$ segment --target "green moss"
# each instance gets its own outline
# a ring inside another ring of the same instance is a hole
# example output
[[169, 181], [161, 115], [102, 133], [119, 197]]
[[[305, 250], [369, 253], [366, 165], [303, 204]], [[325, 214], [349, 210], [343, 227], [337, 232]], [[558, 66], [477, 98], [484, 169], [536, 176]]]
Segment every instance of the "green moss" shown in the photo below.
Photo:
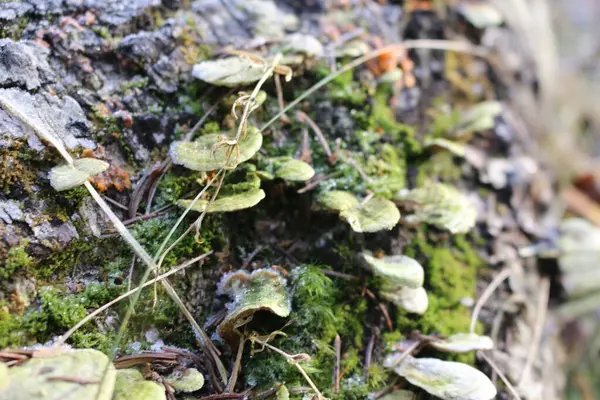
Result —
[[8, 347], [14, 347], [21, 346], [25, 343], [21, 326], [22, 326], [20, 319], [10, 314], [6, 304], [0, 304], [0, 349]]
[[195, 180], [199, 177], [192, 174], [188, 174], [180, 176], [173, 172], [168, 172], [162, 179], [159, 184], [156, 195], [154, 200], [156, 205], [160, 207], [167, 205], [174, 204], [179, 200], [183, 198], [191, 192], [197, 185]]
[[462, 177], [462, 169], [460, 164], [457, 160], [456, 156], [449, 152], [441, 152], [431, 156], [420, 165], [417, 180], [417, 185], [419, 186], [423, 185], [428, 181], [456, 182]]
[[145, 88], [148, 84], [150, 79], [146, 77], [142, 77], [138, 79], [133, 79], [128, 81], [122, 82], [120, 85], [121, 91], [125, 92], [131, 89], [133, 89], [137, 88], [141, 89]]
[[[16, 316], [9, 313], [7, 307], [0, 307], [0, 348], [20, 346], [46, 342], [56, 335], [63, 333], [74, 325], [87, 315], [89, 309], [96, 308], [117, 296], [120, 292], [120, 288], [115, 286], [108, 287], [100, 284], [91, 284], [83, 292], [76, 294], [66, 294], [58, 289], [47, 286], [40, 289], [36, 307], [33, 306], [22, 315]], [[75, 347], [95, 348], [104, 351], [108, 350], [113, 335], [109, 332], [101, 332], [91, 323], [84, 326], [74, 334], [70, 341]]]
[[[285, 329], [289, 337], [276, 340], [274, 344], [291, 353], [308, 353], [312, 359], [311, 363], [303, 365], [315, 383], [329, 398], [342, 399], [365, 398], [361, 395], [368, 392], [368, 385], [355, 377], [362, 374], [361, 358], [360, 351], [364, 334], [364, 321], [367, 310], [367, 301], [360, 297], [360, 287], [348, 288], [348, 282], [342, 282], [339, 287], [329, 278], [322, 273], [319, 267], [309, 265], [301, 267], [294, 271], [292, 295], [292, 313], [289, 318], [296, 323]], [[247, 382], [266, 387], [274, 382], [285, 381], [288, 387], [295, 385], [306, 385], [301, 376], [285, 359], [273, 353], [261, 352], [248, 361], [245, 367]], [[335, 355], [332, 345], [337, 334], [342, 340], [343, 356], [341, 362], [341, 367], [345, 374], [341, 384], [342, 390], [340, 394], [334, 395], [331, 391], [331, 373], [335, 360]], [[358, 397], [353, 397], [358, 393], [362, 394]]]
[[26, 269], [33, 263], [33, 259], [26, 253], [26, 248], [29, 243], [27, 240], [23, 240], [19, 246], [13, 247], [8, 251], [8, 256], [4, 265], [0, 265], [0, 278], [9, 279], [12, 275], [17, 269]]
[[[329, 90], [327, 94], [327, 98], [337, 102], [355, 106], [359, 106], [364, 104], [367, 98], [367, 92], [360, 82], [354, 80], [354, 71], [351, 70], [341, 74], [328, 83], [327, 87]], [[325, 64], [320, 64], [315, 70], [316, 74], [319, 79], [327, 76], [332, 72]]]
[[[427, 260], [423, 264], [425, 268], [425, 287], [428, 293], [429, 301], [429, 308], [425, 314], [419, 318], [402, 310], [398, 310], [396, 318], [397, 323], [403, 333], [407, 334], [415, 330], [428, 334], [450, 335], [455, 333], [468, 332], [470, 327], [471, 310], [461, 304], [461, 298], [474, 298], [477, 270], [483, 263], [469, 243], [471, 241], [464, 235], [456, 235], [450, 240], [436, 240], [433, 234], [426, 238], [421, 230], [414, 240], [405, 250], [406, 255], [422, 260]], [[472, 363], [475, 359], [471, 353], [466, 355], [448, 355], [442, 357]], [[398, 338], [387, 338], [393, 340]]]
[[62, 198], [69, 202], [70, 206], [74, 209], [77, 209], [83, 203], [84, 199], [90, 196], [88, 191], [83, 185], [78, 187], [74, 188], [65, 192], [61, 193]]
[[30, 161], [30, 156], [27, 154], [19, 150], [23, 145], [22, 141], [13, 145], [14, 150], [5, 151], [0, 160], [0, 188], [5, 194], [9, 194], [12, 188], [16, 186], [22, 186], [25, 191], [30, 192], [31, 190], [31, 186], [36, 178], [36, 173], [34, 165]]
[[[219, 223], [221, 215], [210, 215], [204, 219], [202, 228], [200, 234], [199, 242], [196, 241], [193, 232], [182, 239], [166, 257], [163, 262], [163, 268], [172, 267], [178, 264], [182, 260], [191, 258], [221, 246], [223, 242], [223, 233]], [[178, 213], [171, 213], [161, 217], [136, 223], [130, 230], [134, 236], [150, 254], [155, 254], [159, 249], [162, 242], [176, 222], [179, 216]], [[181, 224], [173, 236], [171, 243], [185, 231], [189, 225], [190, 222]]]
[[79, 265], [82, 260], [89, 264], [95, 263], [102, 264], [103, 258], [99, 249], [99, 241], [94, 239], [87, 240], [85, 239], [73, 239], [64, 249], [55, 251], [47, 258], [41, 260], [33, 272], [36, 278], [41, 279], [48, 279], [54, 275], [61, 276], [72, 272]]

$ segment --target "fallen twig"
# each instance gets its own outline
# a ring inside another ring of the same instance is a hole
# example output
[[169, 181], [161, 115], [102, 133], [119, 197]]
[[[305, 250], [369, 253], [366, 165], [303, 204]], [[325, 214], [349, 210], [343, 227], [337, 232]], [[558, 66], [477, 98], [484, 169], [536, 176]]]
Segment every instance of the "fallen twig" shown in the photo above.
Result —
[[548, 277], [543, 277], [540, 286], [537, 305], [535, 325], [534, 325], [532, 342], [528, 349], [526, 361], [520, 375], [517, 386], [519, 387], [522, 385], [530, 370], [536, 357], [537, 353], [539, 349], [544, 325], [546, 319], [548, 302], [550, 291], [550, 281]]
[[486, 361], [491, 368], [495, 371], [511, 393], [516, 400], [521, 400], [521, 399], [516, 389], [491, 358], [486, 355], [483, 351], [478, 351], [477, 354]]
[[334, 342], [335, 360], [333, 375], [333, 393], [339, 393], [340, 385], [340, 372], [341, 350], [341, 339], [339, 335], [336, 335]]
[[335, 162], [335, 158], [321, 130], [318, 126], [307, 114], [299, 110], [295, 113], [298, 121], [307, 123], [313, 131], [317, 137], [323, 148], [328, 158], [328, 162], [333, 165]]
[[365, 381], [367, 381], [369, 377], [369, 369], [371, 365], [372, 359], [372, 355], [374, 347], [376, 336], [377, 336], [375, 332], [370, 336], [370, 337], [365, 353], [364, 374]]

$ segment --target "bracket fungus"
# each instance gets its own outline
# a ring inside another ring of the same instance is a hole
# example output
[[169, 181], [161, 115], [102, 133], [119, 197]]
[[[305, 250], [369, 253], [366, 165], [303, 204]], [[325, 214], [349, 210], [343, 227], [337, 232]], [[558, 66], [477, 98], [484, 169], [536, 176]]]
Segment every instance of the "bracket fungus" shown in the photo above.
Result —
[[374, 274], [383, 278], [386, 284], [393, 285], [400, 285], [415, 289], [422, 287], [424, 279], [424, 271], [422, 266], [417, 261], [410, 257], [402, 255], [385, 256], [381, 258], [377, 258], [367, 253], [361, 253], [362, 257], [366, 265]]
[[328, 209], [338, 211], [344, 211], [353, 208], [358, 207], [360, 203], [358, 199], [352, 193], [344, 191], [332, 191], [321, 193], [317, 200]]
[[92, 158], [83, 158], [74, 161], [72, 165], [63, 165], [52, 168], [49, 175], [51, 185], [55, 190], [60, 191], [68, 190], [79, 186], [83, 184], [91, 177], [107, 170], [110, 165], [104, 161]]
[[249, 322], [255, 313], [262, 310], [268, 311], [280, 317], [287, 317], [291, 311], [290, 298], [286, 286], [286, 281], [274, 269], [259, 269], [249, 273], [243, 270], [227, 274], [221, 279], [218, 290], [219, 294], [228, 294], [234, 301], [228, 305], [228, 312], [221, 323], [217, 328], [218, 334], [232, 346], [236, 346], [240, 338], [238, 329]]
[[295, 33], [286, 36], [283, 40], [282, 51], [286, 53], [297, 53], [302, 54], [308, 57], [320, 57], [323, 53], [323, 45], [314, 36], [300, 33]]
[[401, 286], [390, 286], [386, 287], [382, 287], [380, 293], [383, 298], [389, 301], [411, 313], [415, 314], [422, 315], [426, 312], [429, 306], [429, 302], [426, 290], [422, 287], [414, 289], [412, 288]]
[[265, 169], [258, 172], [259, 176], [263, 179], [270, 180], [277, 178], [283, 179], [289, 181], [306, 181], [312, 178], [315, 174], [314, 169], [306, 162], [289, 157], [284, 156], [282, 157], [277, 157], [269, 158]]
[[450, 140], [442, 138], [426, 138], [424, 141], [424, 147], [429, 148], [437, 148], [445, 150], [450, 152], [456, 156], [461, 157], [465, 157], [466, 150], [467, 146], [463, 143]]
[[502, 104], [497, 101], [486, 101], [478, 104], [463, 113], [460, 118], [456, 131], [457, 136], [467, 136], [474, 132], [492, 129], [495, 125], [495, 118], [502, 113]]
[[[201, 136], [193, 142], [177, 141], [172, 144], [170, 150], [170, 154], [175, 164], [182, 165], [189, 169], [197, 171], [213, 171], [221, 168], [234, 166], [246, 161], [254, 156], [262, 146], [263, 137], [256, 127], [249, 127], [245, 137], [236, 142], [234, 137], [215, 133]], [[234, 146], [238, 146], [238, 150], [235, 150]]]
[[410, 383], [423, 389], [429, 393], [444, 400], [491, 400], [496, 396], [497, 392], [495, 387], [488, 377], [480, 371], [468, 365], [459, 362], [445, 361], [433, 358], [415, 358], [409, 355], [397, 363], [403, 353], [394, 353], [385, 360], [384, 366], [391, 368], [399, 375], [407, 379]]
[[467, 197], [454, 187], [446, 184], [431, 182], [422, 187], [411, 190], [406, 193], [399, 193], [395, 196], [395, 200], [412, 202], [417, 204], [415, 213], [405, 218], [408, 222], [424, 222], [432, 224], [440, 228], [445, 229], [455, 234], [468, 232], [475, 225], [477, 217], [477, 212], [475, 207], [471, 203]]

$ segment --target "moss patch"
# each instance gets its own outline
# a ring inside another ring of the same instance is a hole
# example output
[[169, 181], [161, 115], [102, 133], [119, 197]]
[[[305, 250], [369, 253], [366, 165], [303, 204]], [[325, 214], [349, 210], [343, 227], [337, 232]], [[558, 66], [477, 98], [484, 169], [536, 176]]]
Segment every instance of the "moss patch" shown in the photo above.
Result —
[[15, 271], [19, 269], [25, 269], [29, 267], [33, 262], [32, 256], [31, 258], [26, 251], [26, 248], [29, 243], [27, 240], [23, 240], [19, 246], [13, 247], [8, 251], [8, 256], [4, 264], [5, 265], [0, 265], [0, 278], [6, 279], [10, 278]]
[[[273, 341], [273, 344], [290, 353], [308, 353], [313, 361], [303, 365], [315, 383], [327, 397], [334, 399], [344, 399], [365, 398], [370, 386], [362, 377], [362, 357], [359, 353], [362, 345], [367, 307], [367, 301], [360, 297], [360, 286], [352, 287], [345, 281], [338, 284], [323, 274], [318, 266], [307, 265], [300, 267], [293, 272], [292, 285], [292, 313], [289, 319], [296, 322], [283, 330], [290, 336]], [[276, 382], [285, 382], [288, 387], [306, 385], [299, 372], [283, 358], [267, 350], [247, 360], [245, 367], [247, 382], [261, 386], [268, 386]], [[342, 342], [342, 350], [341, 369], [345, 372], [341, 384], [341, 393], [335, 394], [331, 392], [331, 373], [335, 360], [335, 354], [332, 346], [336, 335], [340, 335]], [[381, 381], [378, 377], [372, 384], [376, 386]]]
[[[427, 290], [429, 298], [429, 308], [425, 314], [419, 318], [402, 310], [397, 311], [396, 322], [402, 333], [408, 334], [412, 331], [417, 330], [424, 334], [431, 334], [450, 335], [455, 333], [468, 332], [470, 327], [471, 310], [461, 304], [461, 298], [474, 298], [477, 274], [477, 270], [483, 263], [469, 243], [475, 241], [463, 235], [456, 235], [449, 239], [440, 239], [434, 234], [426, 235], [423, 229], [418, 232], [410, 245], [406, 248], [404, 254], [422, 261], [427, 260], [421, 264], [425, 267], [425, 282], [424, 286]], [[458, 355], [448, 355], [442, 356], [440, 352], [440, 357], [465, 362], [474, 363], [474, 354]], [[482, 331], [477, 329], [478, 334]]]

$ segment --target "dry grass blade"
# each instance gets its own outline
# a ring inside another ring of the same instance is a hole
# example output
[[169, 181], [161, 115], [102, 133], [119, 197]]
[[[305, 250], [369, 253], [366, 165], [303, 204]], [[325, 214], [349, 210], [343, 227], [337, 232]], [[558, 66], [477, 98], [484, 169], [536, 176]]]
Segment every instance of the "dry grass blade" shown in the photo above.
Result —
[[[144, 274], [141, 285], [135, 294], [131, 304], [127, 311], [117, 334], [111, 355], [111, 360], [115, 357], [120, 341], [123, 336], [128, 322], [133, 312], [134, 305], [136, 304], [141, 292], [141, 288], [148, 278], [151, 271], [156, 269], [158, 272], [158, 267], [153, 259], [134, 237], [112, 210], [106, 202], [89, 182], [85, 182], [84, 185], [99, 206], [113, 224], [119, 233], [136, 254], [148, 267]], [[60, 154], [68, 163], [72, 165], [74, 161], [59, 138], [44, 128], [32, 123], [28, 117], [22, 113], [7, 100], [0, 97], [0, 103], [8, 113], [12, 115], [34, 131], [42, 140], [46, 140], [56, 147]], [[206, 334], [194, 319], [172, 287], [166, 280], [160, 280], [162, 284], [186, 317], [192, 326], [195, 332], [201, 339], [202, 344], [206, 347], [207, 352], [213, 356], [224, 381], [227, 382], [227, 373], [222, 363], [218, 357], [218, 352]]]
[[[55, 344], [60, 345], [64, 344], [69, 337], [79, 328], [101, 313], [115, 304], [131, 296], [141, 288], [136, 287], [98, 308], [81, 320], [64, 334], [58, 338]], [[189, 260], [165, 273], [155, 278], [144, 283], [141, 287], [142, 288], [146, 287], [188, 267], [213, 253], [209, 252]]]
[[261, 340], [255, 336], [250, 336], [249, 340], [257, 343], [264, 347], [268, 348], [273, 351], [274, 351], [283, 356], [298, 369], [301, 374], [310, 386], [315, 393], [318, 400], [325, 400], [325, 398], [296, 359], [297, 357], [295, 355], [291, 355], [274, 346], [271, 345], [265, 341]]
[[263, 132], [286, 113], [312, 94], [342, 74], [353, 69], [362, 64], [385, 53], [394, 52], [403, 52], [409, 49], [423, 49], [440, 50], [460, 52], [473, 54], [482, 57], [486, 57], [488, 53], [487, 49], [465, 42], [441, 40], [419, 39], [415, 40], [408, 40], [399, 44], [395, 44], [384, 47], [357, 58], [335, 72], [330, 74], [318, 82], [290, 103], [261, 127], [259, 132]]
[[477, 354], [486, 361], [491, 368], [496, 372], [507, 388], [516, 400], [521, 400], [521, 399], [516, 389], [510, 382], [500, 369], [491, 358], [487, 356], [484, 352], [480, 351]]
[[521, 373], [517, 386], [520, 387], [529, 373], [534, 361], [535, 361], [540, 345], [544, 324], [546, 320], [548, 302], [550, 291], [550, 281], [548, 277], [544, 277], [541, 282], [540, 289], [538, 296], [538, 302], [536, 312], [536, 318], [534, 327], [532, 343], [530, 344], [525, 364]]
[[478, 300], [473, 309], [470, 328], [470, 332], [475, 334], [475, 329], [477, 321], [478, 316], [483, 306], [489, 298], [502, 282], [510, 276], [511, 272], [508, 268], [505, 268], [494, 278], [486, 288]]

